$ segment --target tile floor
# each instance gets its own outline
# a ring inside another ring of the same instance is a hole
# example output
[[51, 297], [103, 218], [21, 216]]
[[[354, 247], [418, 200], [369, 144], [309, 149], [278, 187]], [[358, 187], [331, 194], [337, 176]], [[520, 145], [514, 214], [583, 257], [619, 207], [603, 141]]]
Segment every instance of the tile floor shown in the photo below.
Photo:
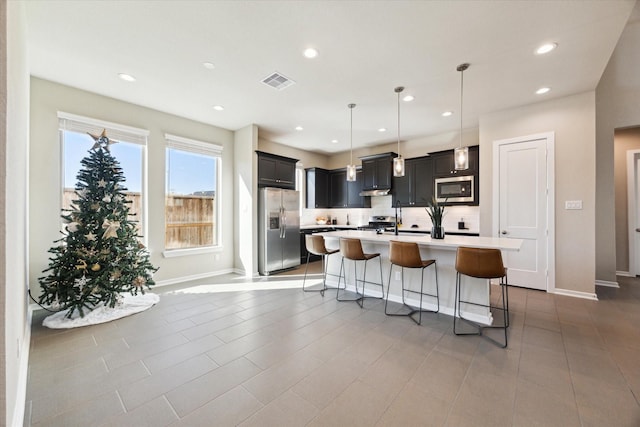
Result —
[[[34, 314], [25, 419], [27, 426], [393, 426], [640, 426], [640, 279], [619, 278], [621, 289], [599, 288], [597, 302], [514, 288], [509, 292], [512, 312], [508, 349], [501, 349], [480, 336], [454, 337], [449, 316], [426, 314], [420, 327], [406, 318], [385, 316], [381, 302], [367, 299], [363, 310], [354, 303], [336, 302], [333, 294], [302, 293], [297, 272], [252, 281], [230, 275], [196, 283], [155, 289], [162, 296], [158, 305], [142, 313], [105, 324], [70, 330], [50, 330], [41, 326], [44, 312]], [[224, 291], [229, 284], [236, 289], [253, 286], [256, 290]]]

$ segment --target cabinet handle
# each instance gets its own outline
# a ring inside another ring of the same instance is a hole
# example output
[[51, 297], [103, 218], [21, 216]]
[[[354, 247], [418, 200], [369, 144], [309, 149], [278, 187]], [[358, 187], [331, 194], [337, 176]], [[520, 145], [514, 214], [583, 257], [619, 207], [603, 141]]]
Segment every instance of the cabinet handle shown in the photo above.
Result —
[[502, 230], [501, 233], [503, 235], [504, 235], [508, 234], [506, 230]]

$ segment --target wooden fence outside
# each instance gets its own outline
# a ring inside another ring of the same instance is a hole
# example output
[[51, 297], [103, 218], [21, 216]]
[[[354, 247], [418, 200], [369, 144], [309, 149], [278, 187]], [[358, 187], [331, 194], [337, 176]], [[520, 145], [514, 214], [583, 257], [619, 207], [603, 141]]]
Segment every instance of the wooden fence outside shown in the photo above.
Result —
[[[213, 245], [216, 241], [216, 228], [214, 223], [215, 213], [215, 197], [211, 196], [177, 195], [168, 195], [165, 201], [165, 249], [193, 248]], [[131, 201], [129, 221], [140, 221], [136, 213], [141, 212], [141, 194], [134, 192], [125, 192], [126, 198]], [[63, 208], [70, 208], [71, 202], [77, 198], [74, 189], [65, 189], [63, 199]], [[141, 234], [139, 227], [137, 232]], [[141, 226], [136, 222], [137, 227]]]

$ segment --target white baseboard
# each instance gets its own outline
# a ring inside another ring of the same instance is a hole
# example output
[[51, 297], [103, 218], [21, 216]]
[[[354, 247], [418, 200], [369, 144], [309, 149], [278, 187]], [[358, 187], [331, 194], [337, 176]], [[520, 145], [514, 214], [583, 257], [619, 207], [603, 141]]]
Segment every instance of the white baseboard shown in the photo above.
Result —
[[160, 287], [172, 285], [189, 281], [199, 280], [222, 275], [226, 274], [235, 273], [239, 271], [236, 269], [224, 269], [219, 271], [179, 277], [177, 278], [161, 280], [156, 282], [155, 286]]
[[556, 288], [553, 293], [556, 294], [573, 297], [586, 299], [591, 300], [598, 301], [597, 295], [595, 293], [591, 293], [571, 290], [563, 289]]
[[595, 283], [596, 286], [601, 286], [615, 288], [619, 288], [619, 286], [618, 282], [606, 281], [600, 280], [596, 280]]
[[31, 303], [28, 307], [27, 318], [20, 354], [18, 378], [18, 388], [16, 396], [16, 401], [12, 426], [18, 427], [24, 425], [24, 420], [28, 374], [28, 367], [30, 348], [32, 317], [33, 309], [32, 311]]
[[616, 275], [618, 276], [627, 277], [635, 277], [628, 271], [616, 271]]

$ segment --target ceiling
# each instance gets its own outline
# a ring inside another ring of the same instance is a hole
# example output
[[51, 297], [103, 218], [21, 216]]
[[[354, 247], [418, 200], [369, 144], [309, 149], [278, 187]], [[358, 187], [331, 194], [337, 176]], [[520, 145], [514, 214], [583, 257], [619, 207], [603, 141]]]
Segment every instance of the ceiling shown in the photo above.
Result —
[[[34, 1], [25, 1], [30, 68], [32, 75], [231, 130], [257, 124], [262, 138], [301, 149], [332, 154], [349, 149], [349, 102], [357, 105], [353, 112], [353, 148], [396, 142], [398, 128], [395, 86], [403, 86], [416, 100], [401, 103], [401, 141], [460, 129], [460, 74], [455, 68], [464, 61], [472, 64], [464, 74], [464, 128], [476, 127], [481, 114], [595, 89], [635, 2], [634, 0], [587, 1], [229, 1]], [[293, 86], [278, 91], [260, 82], [275, 71], [295, 81]], [[544, 56], [533, 52], [543, 42], [557, 42], [558, 48]], [[309, 46], [320, 51], [315, 59], [306, 59], [301, 53]], [[118, 73], [128, 73], [137, 79], [134, 83], [121, 80]], [[545, 96], [534, 93], [542, 85], [552, 88]], [[224, 111], [215, 111], [213, 105], [224, 105]], [[442, 117], [443, 111], [453, 111], [452, 117]], [[214, 69], [204, 68], [203, 62], [213, 63]]]

